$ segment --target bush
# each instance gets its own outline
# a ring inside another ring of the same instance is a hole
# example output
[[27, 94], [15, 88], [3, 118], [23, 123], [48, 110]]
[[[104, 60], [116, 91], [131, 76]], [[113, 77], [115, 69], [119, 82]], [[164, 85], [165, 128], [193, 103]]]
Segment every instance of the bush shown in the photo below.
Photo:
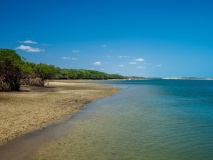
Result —
[[3, 92], [1, 91], [6, 92], [12, 91], [11, 90], [11, 88], [9, 84], [5, 82], [4, 81], [4, 80], [0, 78], [0, 92]]
[[[23, 62], [21, 58], [14, 50], [4, 49], [0, 49], [0, 76], [1, 82], [0, 86], [1, 90], [5, 91], [19, 91], [20, 87], [20, 81], [22, 73], [21, 65]], [[8, 87], [9, 84], [9, 89]]]
[[40, 87], [44, 87], [45, 82], [40, 78], [38, 77], [28, 77], [30, 78], [21, 79], [21, 84], [24, 85], [35, 86]]

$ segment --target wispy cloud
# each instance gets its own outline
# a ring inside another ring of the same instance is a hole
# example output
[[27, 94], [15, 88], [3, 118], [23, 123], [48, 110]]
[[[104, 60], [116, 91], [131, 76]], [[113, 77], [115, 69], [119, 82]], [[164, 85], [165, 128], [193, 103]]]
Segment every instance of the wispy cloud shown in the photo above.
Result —
[[129, 64], [133, 65], [137, 64], [137, 62], [129, 62]]
[[158, 67], [162, 67], [162, 65], [160, 64], [154, 66]]
[[118, 65], [118, 67], [124, 67], [124, 65]]
[[146, 61], [142, 58], [139, 58], [134, 60], [137, 62], [142, 62]]
[[34, 48], [30, 46], [21, 45], [15, 49], [19, 49], [27, 52], [43, 52], [44, 50], [45, 49], [35, 48]]
[[62, 57], [62, 59], [67, 60], [77, 60], [77, 58], [66, 57]]
[[74, 50], [71, 52], [76, 53], [81, 52], [78, 50]]
[[99, 61], [95, 62], [94, 61], [93, 65], [99, 65], [103, 64]]
[[129, 56], [119, 56], [119, 58], [129, 58]]
[[101, 46], [101, 47], [106, 48], [108, 46], [104, 44], [102, 45]]
[[66, 60], [70, 60], [72, 58], [68, 57], [62, 57], [62, 59]]
[[26, 40], [24, 41], [20, 41], [20, 43], [31, 44], [39, 44], [37, 42], [30, 40]]

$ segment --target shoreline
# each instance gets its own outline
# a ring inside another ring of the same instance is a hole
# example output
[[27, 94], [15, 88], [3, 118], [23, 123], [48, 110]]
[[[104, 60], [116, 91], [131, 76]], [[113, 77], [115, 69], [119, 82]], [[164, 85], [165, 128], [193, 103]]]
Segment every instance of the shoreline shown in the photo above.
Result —
[[12, 140], [16, 138], [35, 131], [41, 129], [68, 118], [78, 111], [87, 104], [101, 98], [114, 95], [121, 89], [106, 85], [94, 84], [88, 84], [88, 82], [96, 82], [93, 80], [55, 80], [47, 82], [50, 84], [44, 87], [22, 86], [20, 92], [2, 92], [0, 95], [0, 133], [0, 146], [1, 146]]

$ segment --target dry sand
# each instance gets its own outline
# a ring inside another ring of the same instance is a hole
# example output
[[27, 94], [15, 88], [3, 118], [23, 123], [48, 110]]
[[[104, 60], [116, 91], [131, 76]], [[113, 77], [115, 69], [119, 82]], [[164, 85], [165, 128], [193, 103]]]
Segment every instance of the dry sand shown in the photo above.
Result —
[[52, 124], [57, 121], [70, 117], [70, 116], [88, 103], [100, 98], [112, 95], [121, 89], [105, 85], [91, 84], [81, 83], [84, 82], [89, 82], [87, 81], [82, 81], [67, 80], [63, 81], [51, 81], [48, 86], [42, 87], [37, 87], [21, 86], [21, 92], [17, 92], [7, 93], [6, 92], [0, 93], [0, 145], [1, 145], [15, 138], [42, 128]]

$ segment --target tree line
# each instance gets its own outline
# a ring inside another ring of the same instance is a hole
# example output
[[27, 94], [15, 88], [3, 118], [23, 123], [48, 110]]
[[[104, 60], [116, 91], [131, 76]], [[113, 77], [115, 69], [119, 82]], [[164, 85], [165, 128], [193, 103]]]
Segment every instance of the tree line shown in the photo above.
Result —
[[26, 61], [26, 59], [25, 58], [20, 56], [15, 50], [7, 49], [0, 49], [0, 91], [19, 91], [20, 87], [20, 85], [44, 86], [45, 80], [50, 79], [105, 79], [123, 79], [124, 77], [118, 74], [106, 74], [108, 73], [93, 70], [75, 69], [69, 69], [57, 67], [53, 65], [50, 65], [43, 63], [36, 64], [36, 63]]

